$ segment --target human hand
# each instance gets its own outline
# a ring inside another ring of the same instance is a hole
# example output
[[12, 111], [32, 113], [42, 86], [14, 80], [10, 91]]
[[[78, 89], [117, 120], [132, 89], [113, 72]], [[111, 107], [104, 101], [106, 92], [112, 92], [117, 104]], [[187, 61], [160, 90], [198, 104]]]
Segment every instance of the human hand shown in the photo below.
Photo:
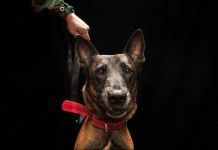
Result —
[[67, 15], [65, 19], [66, 19], [67, 27], [68, 30], [72, 35], [77, 36], [75, 35], [80, 35], [85, 38], [85, 39], [90, 40], [89, 33], [88, 33], [90, 28], [89, 27], [86, 23], [82, 20], [74, 13], [71, 13]]

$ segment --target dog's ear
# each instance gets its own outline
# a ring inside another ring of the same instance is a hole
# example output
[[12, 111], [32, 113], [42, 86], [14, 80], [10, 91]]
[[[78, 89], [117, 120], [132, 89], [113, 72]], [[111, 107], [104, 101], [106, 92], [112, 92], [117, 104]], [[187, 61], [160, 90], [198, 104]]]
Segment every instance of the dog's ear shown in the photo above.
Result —
[[130, 57], [134, 62], [138, 64], [138, 63], [140, 64], [144, 62], [145, 60], [144, 52], [145, 50], [145, 43], [144, 39], [143, 32], [141, 29], [137, 29], [131, 36], [127, 42], [124, 48], [123, 53], [125, 53], [130, 56]]
[[80, 63], [85, 64], [83, 65], [88, 65], [90, 61], [91, 57], [92, 57], [97, 54], [99, 53], [97, 51], [91, 42], [83, 38], [82, 36], [78, 35], [75, 38], [75, 48], [78, 54]]

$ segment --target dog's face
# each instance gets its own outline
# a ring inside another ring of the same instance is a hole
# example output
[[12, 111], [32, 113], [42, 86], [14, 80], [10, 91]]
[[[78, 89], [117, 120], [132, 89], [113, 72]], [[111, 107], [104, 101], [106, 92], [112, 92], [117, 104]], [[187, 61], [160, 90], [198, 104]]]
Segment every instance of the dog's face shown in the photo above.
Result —
[[145, 62], [144, 52], [145, 46], [144, 42], [144, 38], [141, 30], [136, 30], [133, 34], [128, 41], [124, 49], [122, 54], [110, 55], [100, 55], [91, 43], [80, 36], [76, 36], [76, 49], [81, 62], [84, 66], [86, 71], [86, 88], [89, 96], [104, 112], [108, 117], [113, 118], [121, 118], [125, 116], [133, 107], [136, 102], [136, 87], [138, 70], [141, 63]]

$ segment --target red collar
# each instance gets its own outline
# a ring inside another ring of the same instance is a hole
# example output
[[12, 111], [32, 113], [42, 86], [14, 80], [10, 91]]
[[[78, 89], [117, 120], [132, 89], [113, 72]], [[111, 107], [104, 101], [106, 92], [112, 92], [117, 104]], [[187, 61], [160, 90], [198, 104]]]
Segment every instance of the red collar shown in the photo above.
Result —
[[92, 120], [91, 121], [92, 125], [99, 128], [104, 129], [105, 129], [107, 133], [107, 129], [108, 130], [113, 130], [122, 128], [126, 123], [126, 121], [105, 121], [97, 119], [96, 116], [91, 113], [86, 106], [83, 105], [69, 100], [64, 100], [64, 102], [62, 104], [62, 109], [65, 111], [74, 113], [82, 115], [87, 117]]

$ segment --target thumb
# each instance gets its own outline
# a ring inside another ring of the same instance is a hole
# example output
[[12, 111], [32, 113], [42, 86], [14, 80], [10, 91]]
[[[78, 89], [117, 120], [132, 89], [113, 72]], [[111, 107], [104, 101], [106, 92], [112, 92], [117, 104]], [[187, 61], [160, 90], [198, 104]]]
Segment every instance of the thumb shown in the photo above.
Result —
[[82, 33], [81, 36], [88, 40], [90, 40], [90, 37], [88, 32], [84, 32], [86, 33]]

